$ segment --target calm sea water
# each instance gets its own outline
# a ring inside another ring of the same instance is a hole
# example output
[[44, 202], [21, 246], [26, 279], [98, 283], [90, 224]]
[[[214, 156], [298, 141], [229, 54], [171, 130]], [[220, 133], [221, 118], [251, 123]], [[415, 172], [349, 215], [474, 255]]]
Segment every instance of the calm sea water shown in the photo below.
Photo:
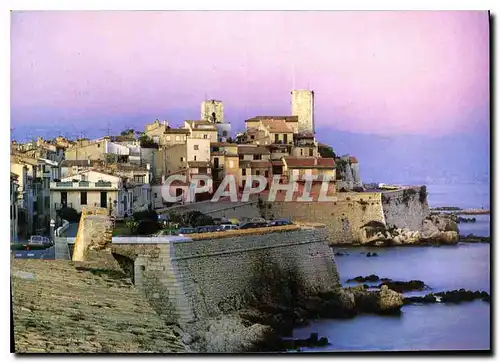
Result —
[[[386, 317], [374, 315], [362, 315], [346, 320], [321, 320], [312, 322], [309, 326], [294, 330], [295, 338], [307, 338], [311, 332], [316, 332], [321, 336], [326, 336], [331, 343], [329, 347], [309, 349], [311, 351], [364, 351], [451, 350], [479, 350], [490, 349], [490, 304], [480, 301], [475, 301], [452, 305], [448, 304], [414, 305], [403, 307], [401, 317]], [[360, 275], [366, 276], [372, 274], [397, 280], [422, 279], [434, 292], [463, 288], [473, 290], [484, 290], [490, 292], [490, 245], [460, 243], [455, 246], [431, 247], [357, 248], [337, 249], [350, 255], [336, 257], [340, 278], [343, 283], [348, 279]], [[454, 185], [449, 187], [428, 185], [430, 207], [455, 206], [463, 208], [489, 208], [489, 185]], [[473, 233], [477, 235], [489, 236], [489, 215], [475, 216], [478, 221], [474, 224], [459, 224], [460, 234]], [[362, 252], [376, 251], [380, 257], [367, 258]], [[412, 293], [417, 296], [423, 293]]]

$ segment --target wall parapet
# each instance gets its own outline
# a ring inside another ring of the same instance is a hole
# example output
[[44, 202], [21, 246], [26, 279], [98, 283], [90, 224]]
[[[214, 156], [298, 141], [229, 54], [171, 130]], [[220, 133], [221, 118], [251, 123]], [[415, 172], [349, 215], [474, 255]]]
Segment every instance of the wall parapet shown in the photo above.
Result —
[[326, 243], [326, 228], [312, 226], [298, 229], [257, 235], [253, 234], [227, 236], [223, 238], [178, 241], [174, 240], [155, 243], [144, 243], [118, 244], [112, 247], [113, 255], [118, 255], [122, 266], [129, 264], [124, 269], [132, 273], [135, 284], [143, 291], [153, 307], [168, 321], [183, 324], [237, 310], [244, 307], [248, 301], [249, 291], [257, 291], [260, 287], [257, 281], [264, 279], [273, 279], [274, 274], [262, 276], [262, 272], [272, 266], [285, 274], [291, 271], [300, 278], [302, 286], [309, 291], [326, 291], [338, 286], [339, 282], [332, 251]]

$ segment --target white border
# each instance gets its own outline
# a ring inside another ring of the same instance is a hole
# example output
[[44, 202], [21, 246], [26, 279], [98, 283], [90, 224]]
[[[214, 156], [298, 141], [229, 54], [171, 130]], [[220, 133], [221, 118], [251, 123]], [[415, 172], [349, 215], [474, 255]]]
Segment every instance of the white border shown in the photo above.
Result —
[[[219, 10], [346, 10], [493, 10], [492, 14], [498, 14], [498, 9], [500, 2], [489, 0], [464, 1], [410, 0], [404, 2], [400, 0], [386, 1], [361, 0], [341, 1], [330, 0], [286, 1], [259, 0], [225, 1], [218, 0], [204, 1], [187, 0], [173, 2], [144, 0], [140, 1], [93, 0], [81, 1], [17, 1], [9, 0], [2, 3], [0, 38], [4, 56], [0, 60], [3, 64], [1, 75], [2, 79], [1, 98], [3, 102], [4, 120], [1, 124], [5, 131], [1, 133], [5, 150], [3, 157], [8, 158], [10, 141], [8, 126], [10, 125], [9, 93], [10, 79], [10, 9], [23, 10], [51, 9], [56, 10], [196, 10], [204, 9]], [[9, 305], [7, 292], [9, 288], [10, 264], [9, 255], [5, 246], [5, 253], [1, 255], [4, 260], [2, 264], [3, 268], [1, 292], [3, 290], [2, 310], [8, 320]], [[10, 337], [8, 329], [4, 329], [1, 341], [4, 346], [2, 350], [3, 354], [7, 360], [14, 360], [14, 355], [4, 353], [10, 352]], [[7, 245], [9, 229], [7, 204], [4, 203], [2, 223], [4, 223], [2, 230], [6, 237], [3, 242]], [[4, 168], [5, 174], [0, 180], [6, 186], [1, 189], [7, 191], [7, 178], [8, 168]], [[498, 349], [498, 335], [494, 333], [496, 349]], [[493, 67], [498, 70], [498, 56]], [[258, 361], [272, 359], [267, 357], [259, 357]], [[499, 236], [499, 230], [494, 226], [495, 235]], [[496, 246], [495, 261], [500, 249]], [[137, 361], [142, 361], [143, 357], [131, 358]], [[498, 106], [497, 101], [498, 95], [495, 95], [495, 106]], [[498, 280], [495, 275], [495, 293]], [[91, 357], [91, 359], [103, 359], [103, 357]], [[291, 355], [281, 359], [292, 359]], [[498, 29], [498, 18], [495, 23]], [[49, 356], [40, 359], [51, 358]], [[167, 359], [178, 358], [168, 357]]]

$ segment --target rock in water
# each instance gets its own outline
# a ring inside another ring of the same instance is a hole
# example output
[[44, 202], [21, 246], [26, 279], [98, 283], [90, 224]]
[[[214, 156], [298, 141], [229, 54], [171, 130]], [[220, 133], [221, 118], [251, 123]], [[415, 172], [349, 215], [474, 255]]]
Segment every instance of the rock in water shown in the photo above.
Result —
[[381, 284], [377, 287], [382, 288], [383, 286], [387, 286], [390, 289], [400, 293], [402, 292], [416, 290], [422, 290], [427, 287], [426, 286], [424, 282], [420, 280], [412, 280], [408, 281], [388, 281]]
[[391, 290], [385, 285], [383, 285], [380, 290], [379, 307], [381, 313], [391, 313], [399, 311], [403, 304], [403, 295], [395, 291]]

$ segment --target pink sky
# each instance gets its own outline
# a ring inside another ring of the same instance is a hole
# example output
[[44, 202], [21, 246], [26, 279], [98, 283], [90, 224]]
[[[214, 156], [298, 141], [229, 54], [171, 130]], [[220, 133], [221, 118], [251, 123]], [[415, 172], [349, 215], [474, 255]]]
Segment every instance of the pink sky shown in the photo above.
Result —
[[230, 121], [236, 123], [258, 114], [290, 114], [290, 91], [295, 88], [308, 88], [316, 91], [316, 125], [355, 132], [445, 134], [489, 129], [489, 28], [487, 12], [104, 12], [14, 12], [12, 16], [12, 34], [11, 103], [13, 124], [31, 123], [36, 118], [47, 124], [57, 119], [86, 121], [108, 119], [118, 123], [121, 117], [132, 119], [137, 115], [153, 115], [179, 123], [183, 119], [176, 110], [186, 110], [191, 118], [199, 118], [200, 103], [205, 97], [223, 100]]

